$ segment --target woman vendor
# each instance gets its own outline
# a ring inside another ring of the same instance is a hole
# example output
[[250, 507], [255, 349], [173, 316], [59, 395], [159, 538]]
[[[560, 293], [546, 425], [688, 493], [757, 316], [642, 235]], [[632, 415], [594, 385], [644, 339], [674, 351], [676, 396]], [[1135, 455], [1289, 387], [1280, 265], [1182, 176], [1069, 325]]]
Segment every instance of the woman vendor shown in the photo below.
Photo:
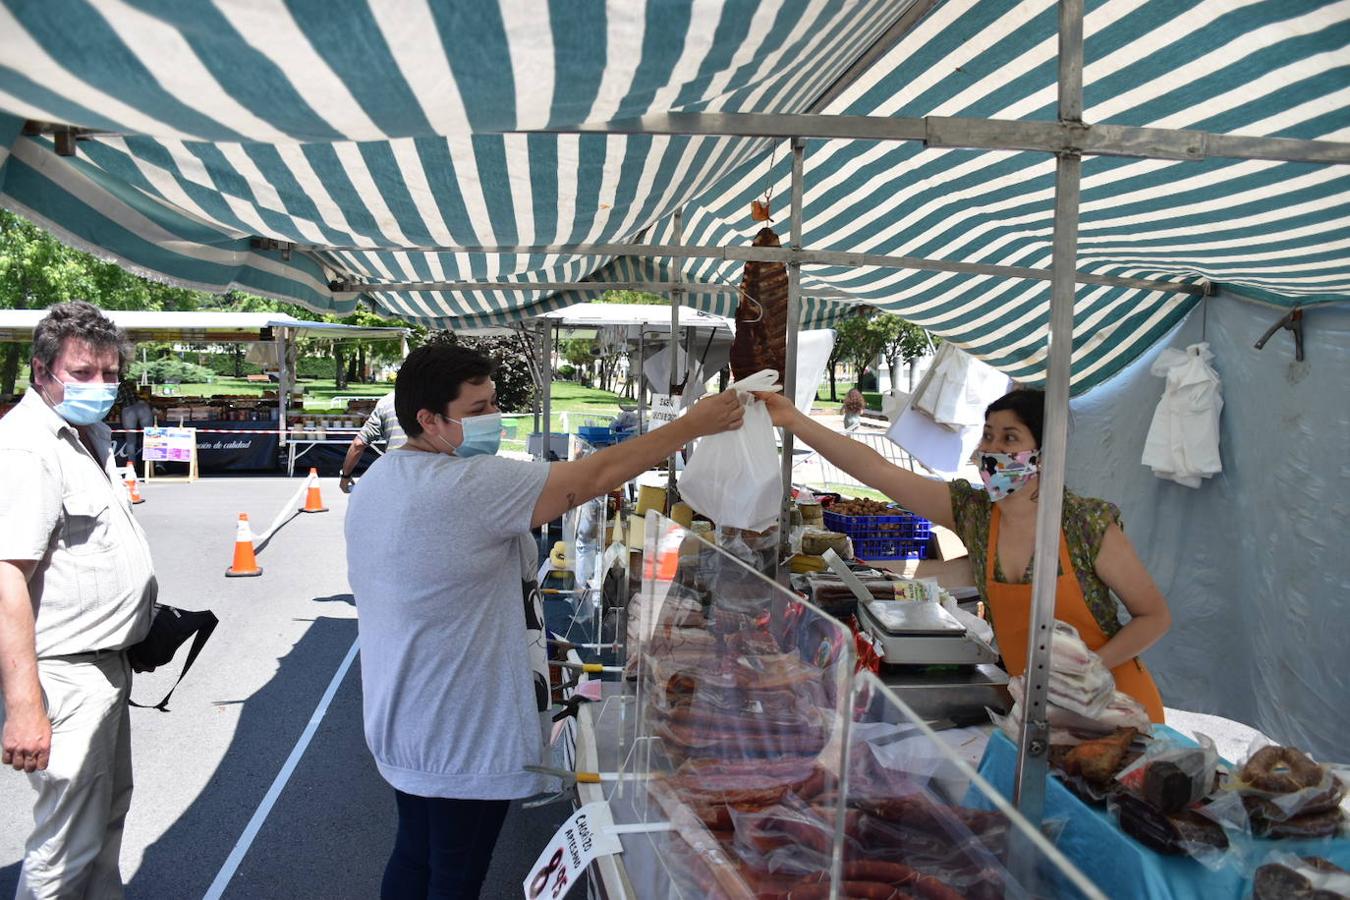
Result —
[[[1034, 554], [1044, 393], [1019, 388], [987, 407], [983, 435], [976, 454], [984, 491], [961, 479], [948, 483], [921, 476], [891, 464], [873, 450], [810, 419], [780, 395], [758, 395], [768, 404], [774, 423], [789, 430], [837, 466], [917, 514], [955, 531], [967, 546], [979, 591], [985, 602], [1008, 672], [1018, 676], [1025, 670], [1032, 598], [1031, 569]], [[1054, 617], [1073, 626], [1113, 673], [1118, 689], [1140, 701], [1152, 721], [1163, 722], [1163, 702], [1152, 678], [1138, 656], [1160, 639], [1170, 626], [1169, 607], [1121, 527], [1118, 507], [1108, 502], [1064, 492]], [[1111, 592], [1121, 599], [1131, 618], [1122, 626]]]

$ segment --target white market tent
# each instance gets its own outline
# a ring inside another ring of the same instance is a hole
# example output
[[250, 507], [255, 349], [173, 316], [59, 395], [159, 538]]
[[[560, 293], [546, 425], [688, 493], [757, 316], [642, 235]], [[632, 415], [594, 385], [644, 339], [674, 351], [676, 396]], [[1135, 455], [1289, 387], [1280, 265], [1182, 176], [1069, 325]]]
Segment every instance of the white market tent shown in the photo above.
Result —
[[[141, 6], [6, 0], [0, 6], [0, 202], [72, 242], [159, 277], [216, 291], [236, 287], [342, 313], [366, 296], [384, 313], [435, 326], [499, 324], [590, 296], [598, 286], [656, 290], [707, 312], [733, 314], [740, 267], [749, 258], [787, 263], [799, 322], [832, 303], [863, 301], [901, 315], [1048, 393], [1045, 495], [1038, 524], [1035, 635], [1049, 626], [1069, 396], [1106, 383], [1165, 340], [1209, 294], [1218, 313], [1241, 299], [1311, 314], [1350, 300], [1350, 7], [1320, 0], [891, 0], [586, 4], [549, 10], [512, 0], [481, 4], [341, 0], [312, 13], [240, 3]], [[1289, 661], [1344, 658], [1344, 640], [1322, 631], [1301, 642], [1238, 633], [1242, 646], [1164, 646], [1149, 657], [1173, 702], [1218, 711], [1244, 707], [1237, 691], [1260, 691], [1289, 715], [1260, 715], [1253, 724], [1324, 754], [1350, 744], [1350, 723], [1322, 711], [1346, 695], [1346, 677]], [[751, 248], [747, 204], [771, 192], [787, 215], [784, 248]], [[1147, 562], [1176, 573], [1165, 586], [1180, 619], [1205, 585], [1187, 577], [1175, 543]], [[1200, 684], [1161, 652], [1204, 657], [1211, 673], [1242, 666], [1247, 676]], [[1345, 559], [1295, 551], [1280, 564], [1345, 571]], [[1298, 607], [1344, 614], [1344, 603], [1300, 595]], [[1288, 478], [1335, 463], [1300, 457]], [[1034, 773], [1022, 803], [1034, 816], [1040, 802]], [[1273, 430], [1238, 436], [1269, 444]], [[622, 270], [640, 258], [640, 280]]]
[[[197, 343], [257, 342], [276, 340], [285, 332], [288, 337], [309, 336], [337, 340], [368, 339], [397, 340], [406, 334], [406, 329], [389, 327], [370, 327], [301, 320], [285, 314], [268, 312], [150, 311], [104, 310], [105, 315], [126, 332], [130, 341], [175, 341]], [[44, 309], [29, 310], [0, 310], [0, 342], [31, 341], [33, 330], [48, 311]]]
[[[296, 338], [306, 336], [335, 340], [377, 339], [402, 340], [408, 332], [404, 328], [364, 326], [301, 320], [287, 314], [269, 312], [155, 311], [104, 310], [105, 314], [124, 331], [132, 342], [154, 341], [200, 343], [267, 343], [275, 345], [280, 368], [278, 432], [280, 442], [284, 447], [287, 439], [286, 428], [291, 382], [285, 370], [291, 344]], [[47, 314], [47, 310], [5, 310], [0, 310], [0, 342], [29, 342], [38, 323]]]

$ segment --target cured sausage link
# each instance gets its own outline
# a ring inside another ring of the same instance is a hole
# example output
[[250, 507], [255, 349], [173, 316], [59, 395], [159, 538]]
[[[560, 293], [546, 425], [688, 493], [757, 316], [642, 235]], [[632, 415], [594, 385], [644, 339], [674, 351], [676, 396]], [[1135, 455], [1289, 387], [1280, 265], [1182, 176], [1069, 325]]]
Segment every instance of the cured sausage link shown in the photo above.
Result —
[[[911, 900], [910, 896], [889, 884], [879, 882], [846, 880], [840, 887], [839, 898], [861, 898], [861, 900]], [[827, 900], [830, 896], [830, 883], [820, 883], [799, 886], [792, 889], [786, 896], [785, 900]]]

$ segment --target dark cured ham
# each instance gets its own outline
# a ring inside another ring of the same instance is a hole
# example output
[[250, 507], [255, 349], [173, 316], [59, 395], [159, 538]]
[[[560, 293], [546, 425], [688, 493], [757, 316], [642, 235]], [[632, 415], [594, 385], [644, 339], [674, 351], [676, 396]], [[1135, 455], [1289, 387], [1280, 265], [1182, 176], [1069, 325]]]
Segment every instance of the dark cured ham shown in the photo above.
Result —
[[[785, 366], [788, 311], [788, 276], [785, 264], [749, 261], [745, 263], [740, 298], [736, 314], [736, 334], [730, 353], [730, 363], [734, 379], [741, 379], [764, 369], [772, 369], [782, 376]], [[770, 227], [764, 227], [753, 240], [754, 247], [780, 247], [780, 238]]]

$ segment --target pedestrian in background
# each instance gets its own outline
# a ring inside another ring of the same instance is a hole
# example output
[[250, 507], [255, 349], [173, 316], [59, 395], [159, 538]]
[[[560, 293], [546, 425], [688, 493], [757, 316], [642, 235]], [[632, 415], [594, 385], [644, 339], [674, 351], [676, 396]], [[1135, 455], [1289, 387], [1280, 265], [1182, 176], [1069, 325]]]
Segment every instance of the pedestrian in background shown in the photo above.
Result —
[[865, 401], [863, 395], [858, 389], [854, 388], [847, 393], [842, 405], [843, 423], [845, 431], [851, 431], [857, 428], [860, 423], [862, 413], [865, 407]]
[[360, 432], [354, 437], [345, 455], [340, 474], [339, 488], [345, 493], [350, 493], [353, 486], [353, 474], [366, 448], [382, 441], [386, 441], [386, 452], [397, 449], [407, 441], [403, 427], [399, 424], [394, 405], [395, 395], [392, 391], [379, 400]]
[[153, 409], [147, 398], [139, 391], [134, 380], [128, 379], [121, 383], [117, 399], [122, 429], [126, 432], [125, 446], [126, 460], [134, 466], [140, 455], [143, 429], [153, 426]]

